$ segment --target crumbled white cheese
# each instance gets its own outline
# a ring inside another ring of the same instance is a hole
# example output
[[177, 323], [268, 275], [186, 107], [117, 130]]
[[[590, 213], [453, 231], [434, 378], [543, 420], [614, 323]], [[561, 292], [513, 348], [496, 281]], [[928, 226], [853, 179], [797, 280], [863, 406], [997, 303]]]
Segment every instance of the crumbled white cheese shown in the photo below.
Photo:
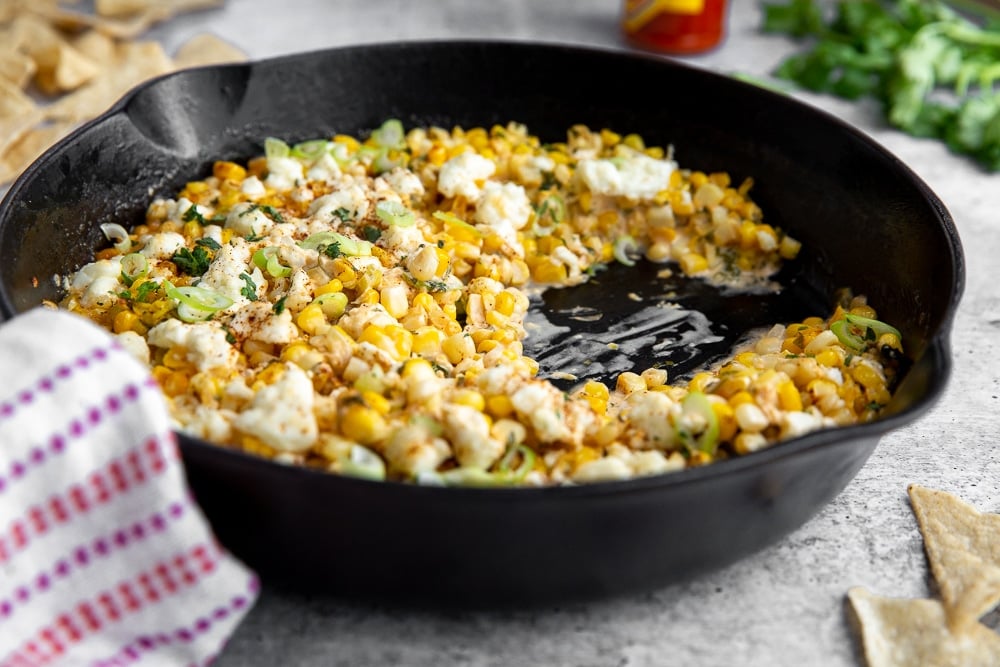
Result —
[[266, 189], [264, 185], [256, 175], [251, 175], [244, 179], [241, 185], [241, 192], [248, 197], [252, 199], [258, 199], [266, 195]]
[[561, 410], [564, 401], [562, 393], [553, 385], [535, 382], [524, 385], [511, 396], [511, 402], [521, 419], [532, 425], [538, 438], [542, 442], [553, 442], [561, 440], [567, 440], [571, 434], [563, 418]]
[[495, 173], [496, 167], [494, 162], [477, 154], [466, 152], [450, 159], [441, 166], [438, 181], [438, 191], [449, 197], [460, 195], [473, 202], [480, 195], [480, 184]]
[[362, 218], [368, 213], [369, 207], [368, 195], [365, 189], [356, 184], [317, 198], [309, 205], [308, 214], [312, 217], [325, 222], [338, 222], [342, 221], [340, 210], [345, 209], [347, 218], [352, 220]]
[[150, 354], [148, 346], [145, 339], [139, 334], [133, 331], [125, 331], [115, 335], [123, 349], [139, 361], [148, 366], [150, 359]]
[[500, 183], [493, 181], [487, 181], [482, 188], [480, 196], [476, 203], [476, 221], [497, 228], [508, 227], [518, 231], [526, 225], [532, 213], [531, 203], [523, 187], [514, 183]]
[[98, 260], [82, 267], [74, 276], [70, 289], [79, 295], [80, 304], [88, 308], [98, 308], [111, 305], [117, 298], [117, 293], [123, 288], [120, 281], [121, 269], [121, 255], [108, 259]]
[[227, 332], [217, 324], [211, 322], [187, 323], [171, 318], [153, 327], [147, 334], [148, 344], [166, 349], [177, 348], [184, 350], [187, 359], [193, 363], [201, 372], [216, 368], [225, 368], [235, 363], [238, 355], [236, 351], [227, 340]]
[[250, 275], [259, 291], [260, 284], [264, 282], [259, 270], [255, 266], [252, 272], [248, 272], [251, 255], [249, 247], [243, 239], [235, 238], [232, 243], [224, 245], [217, 251], [208, 269], [198, 282], [198, 286], [212, 290], [233, 299], [234, 305], [248, 302], [247, 298], [241, 292], [247, 285], [241, 275], [246, 274]]
[[268, 176], [264, 184], [269, 188], [279, 191], [286, 191], [292, 189], [304, 176], [304, 171], [302, 163], [293, 157], [269, 157], [267, 161]]
[[489, 437], [490, 423], [485, 414], [471, 407], [458, 404], [448, 404], [444, 410], [444, 426], [457, 460], [462, 467], [472, 467], [486, 470], [505, 452], [505, 444]]
[[233, 230], [238, 235], [244, 237], [254, 237], [266, 235], [275, 224], [275, 221], [256, 205], [244, 203], [239, 203], [232, 208], [227, 216], [225, 224], [226, 228]]
[[264, 387], [257, 392], [248, 409], [239, 414], [233, 422], [236, 428], [261, 440], [264, 444], [283, 452], [302, 452], [311, 448], [318, 438], [318, 426], [313, 412], [314, 392], [312, 383], [305, 372], [293, 364], [288, 363], [280, 377], [272, 384]]
[[335, 179], [340, 177], [342, 172], [339, 166], [333, 157], [329, 152], [324, 152], [322, 156], [311, 165], [306, 173], [307, 179], [311, 181], [323, 181]]
[[239, 309], [228, 325], [233, 334], [242, 339], [250, 339], [273, 344], [286, 344], [298, 337], [298, 330], [292, 320], [291, 312], [286, 309], [279, 314], [274, 314], [272, 304], [262, 301], [248, 303]]
[[583, 160], [578, 163], [577, 172], [590, 191], [596, 194], [627, 197], [639, 201], [652, 199], [660, 192], [668, 187], [671, 175], [676, 168], [674, 161], [655, 159], [639, 152], [628, 156], [605, 159], [593, 159]]
[[160, 233], [144, 236], [139, 240], [145, 244], [140, 251], [141, 254], [150, 259], [169, 259], [179, 250], [185, 246], [185, 238], [181, 234], [174, 232], [162, 232]]
[[409, 197], [413, 197], [422, 196], [425, 192], [424, 187], [418, 176], [411, 171], [401, 167], [397, 167], [390, 171], [381, 175], [376, 180], [376, 190], [380, 190], [380, 181], [384, 183], [392, 192]]

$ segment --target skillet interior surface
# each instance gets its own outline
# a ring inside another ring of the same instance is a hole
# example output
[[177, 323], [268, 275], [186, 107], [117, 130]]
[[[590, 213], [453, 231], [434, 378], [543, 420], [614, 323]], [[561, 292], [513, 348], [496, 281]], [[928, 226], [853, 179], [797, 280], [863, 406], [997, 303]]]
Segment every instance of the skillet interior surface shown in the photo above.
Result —
[[[579, 487], [501, 490], [428, 488], [341, 478], [271, 463], [182, 436], [180, 441], [191, 484], [223, 543], [272, 581], [308, 590], [490, 605], [553, 601], [647, 589], [728, 564], [759, 549], [801, 525], [844, 487], [866, 460], [883, 432], [918, 417], [941, 392], [949, 371], [948, 331], [963, 286], [964, 267], [958, 237], [945, 207], [905, 166], [855, 129], [779, 94], [662, 59], [564, 46], [497, 42], [426, 42], [354, 47], [181, 72], [142, 86], [107, 113], [49, 151], [14, 184], [0, 209], [0, 309], [6, 318], [60, 295], [54, 276], [70, 273], [105, 243], [99, 224], [136, 224], [153, 196], [168, 196], [189, 180], [205, 176], [216, 159], [243, 159], [259, 153], [267, 135], [297, 141], [334, 133], [367, 131], [392, 116], [408, 125], [488, 125], [516, 120], [546, 141], [559, 141], [572, 123], [639, 133], [651, 144], [672, 145], [682, 167], [755, 178], [753, 194], [768, 221], [803, 241], [803, 252], [779, 276], [785, 288], [777, 294], [737, 296], [682, 278], [655, 280], [656, 267], [615, 268], [588, 286], [544, 294], [534, 317], [552, 326], [525, 343], [547, 370], [566, 370], [575, 335], [649, 341], [578, 374], [612, 377], [623, 359], [641, 370], [654, 362], [671, 364], [674, 377], [727, 352], [731, 343], [758, 326], [829, 311], [835, 290], [846, 287], [867, 295], [882, 317], [900, 327], [913, 364], [882, 421], [814, 433], [759, 453], [668, 476]], [[644, 322], [643, 311], [666, 295], [688, 313], [675, 322]], [[643, 306], [628, 306], [627, 292], [639, 293]], [[589, 323], [579, 308], [601, 317]]]

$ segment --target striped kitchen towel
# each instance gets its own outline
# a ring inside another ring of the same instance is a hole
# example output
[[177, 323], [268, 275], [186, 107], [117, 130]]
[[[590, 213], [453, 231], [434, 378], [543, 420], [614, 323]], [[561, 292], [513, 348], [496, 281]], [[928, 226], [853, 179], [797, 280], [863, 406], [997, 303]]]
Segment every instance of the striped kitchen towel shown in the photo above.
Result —
[[131, 356], [114, 337], [83, 318], [69, 313], [38, 308], [0, 326], [0, 653], [0, 667], [24, 667], [44, 665], [201, 665], [211, 662], [257, 596], [257, 577], [222, 549], [189, 493], [164, 400], [146, 367]]

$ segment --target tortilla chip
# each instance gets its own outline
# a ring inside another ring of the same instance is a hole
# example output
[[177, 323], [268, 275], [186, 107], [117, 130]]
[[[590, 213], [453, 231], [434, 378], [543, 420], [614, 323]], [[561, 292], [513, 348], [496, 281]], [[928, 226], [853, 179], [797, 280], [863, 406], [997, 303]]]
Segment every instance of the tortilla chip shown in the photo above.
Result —
[[994, 667], [1000, 664], [1000, 635], [979, 623], [968, 626], [959, 634], [948, 628], [944, 606], [936, 599], [892, 599], [874, 595], [862, 588], [855, 587], [848, 591], [848, 598], [853, 615], [851, 620], [860, 635], [867, 667]]
[[99, 66], [67, 43], [63, 43], [40, 52], [36, 55], [35, 60], [38, 67], [35, 80], [40, 90], [47, 94], [52, 95], [74, 90], [95, 77], [100, 71]]
[[34, 59], [39, 54], [66, 43], [66, 39], [46, 20], [33, 12], [25, 12], [17, 15], [8, 27], [4, 45], [7, 49], [17, 49]]
[[89, 83], [72, 93], [64, 96], [45, 109], [47, 118], [60, 121], [78, 122], [92, 118], [103, 112], [129, 90], [143, 81], [168, 72], [172, 70], [172, 64], [158, 42], [137, 42], [120, 44], [117, 49], [114, 62]]
[[180, 46], [174, 57], [174, 64], [179, 68], [234, 62], [241, 62], [247, 59], [246, 54], [237, 47], [210, 33], [202, 33], [191, 38]]
[[976, 509], [952, 495], [942, 491], [927, 489], [914, 484], [908, 488], [911, 503], [923, 536], [926, 553], [948, 615], [949, 622], [954, 629], [975, 622], [1000, 602], [1000, 515], [979, 513]]
[[[118, 16], [102, 16], [67, 10], [60, 8], [47, 12], [47, 16], [57, 24], [66, 27], [74, 26], [92, 28], [114, 38], [127, 40], [134, 39], [159, 23], [170, 19], [179, 14], [200, 10], [218, 7], [224, 4], [224, 0], [160, 0], [155, 2], [148, 2], [145, 9], [136, 13], [125, 14]], [[133, 3], [137, 6], [141, 3]]]
[[5, 182], [15, 178], [38, 157], [47, 149], [68, 133], [73, 124], [59, 123], [31, 130], [23, 135], [17, 142], [13, 143], [0, 159], [0, 182]]
[[94, 4], [95, 11], [99, 16], [117, 18], [143, 13], [156, 5], [156, 0], [96, 0]]
[[19, 89], [23, 89], [34, 74], [37, 68], [33, 59], [18, 51], [13, 50], [9, 50], [4, 52], [0, 53], [0, 78], [11, 83]]
[[74, 48], [92, 61], [102, 67], [111, 64], [115, 58], [116, 48], [114, 40], [99, 31], [93, 30], [87, 30], [75, 38], [72, 42]]
[[20, 139], [24, 134], [42, 118], [42, 112], [26, 94], [18, 87], [0, 78], [0, 156], [5, 153], [8, 146]]

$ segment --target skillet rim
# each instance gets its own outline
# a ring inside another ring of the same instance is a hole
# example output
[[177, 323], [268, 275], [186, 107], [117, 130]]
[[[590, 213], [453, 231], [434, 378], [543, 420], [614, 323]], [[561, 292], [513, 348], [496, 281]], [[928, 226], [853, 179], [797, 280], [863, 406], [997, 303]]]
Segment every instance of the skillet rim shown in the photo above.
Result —
[[[956, 312], [965, 288], [965, 261], [961, 241], [952, 216], [938, 196], [905, 162], [864, 131], [826, 110], [788, 95], [677, 59], [610, 47], [540, 40], [431, 38], [399, 41], [377, 41], [295, 52], [241, 62], [201, 66], [170, 72], [138, 84], [124, 94], [103, 113], [78, 127], [39, 156], [10, 186], [0, 202], [0, 238], [7, 233], [6, 220], [26, 185], [42, 167], [96, 128], [121, 115], [129, 122], [128, 106], [138, 94], [173, 79], [194, 76], [200, 72], [245, 69], [250, 73], [260, 67], [284, 67], [329, 53], [402, 51], [417, 49], [560, 51], [585, 53], [622, 62], [645, 61], [666, 69], [684, 70], [718, 85], [750, 89], [772, 102], [787, 105], [845, 132], [867, 147], [918, 191], [923, 204], [929, 205], [948, 243], [946, 251], [951, 265], [952, 289], [936, 331], [927, 339], [925, 351], [912, 364], [931, 364], [932, 371], [925, 392], [904, 408], [871, 422], [823, 429], [777, 443], [769, 448], [705, 465], [673, 472], [614, 481], [534, 487], [442, 487], [394, 481], [372, 481], [348, 477], [309, 467], [282, 464], [238, 450], [226, 448], [175, 430], [182, 450], [191, 447], [209, 452], [209, 456], [235, 457], [240, 463], [263, 467], [272, 474], [307, 475], [340, 481], [336, 483], [391, 487], [402, 493], [490, 496], [596, 496], [655, 491], [662, 488], [698, 484], [725, 475], [737, 475], [784, 458], [802, 456], [818, 448], [859, 445], [916, 420], [940, 400], [952, 372], [951, 337]], [[0, 281], [0, 322], [18, 314], [4, 281]]]

